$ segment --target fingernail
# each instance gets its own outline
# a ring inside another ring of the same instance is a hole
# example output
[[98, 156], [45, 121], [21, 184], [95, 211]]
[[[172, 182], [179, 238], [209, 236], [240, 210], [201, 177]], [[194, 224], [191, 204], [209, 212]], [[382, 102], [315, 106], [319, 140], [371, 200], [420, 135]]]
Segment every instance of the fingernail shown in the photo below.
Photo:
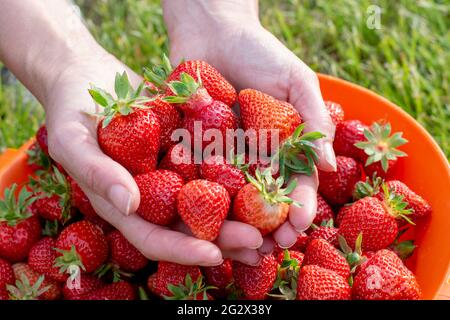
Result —
[[323, 150], [325, 158], [325, 161], [332, 167], [335, 172], [336, 170], [336, 160], [332, 144], [328, 141], [323, 144]]
[[295, 244], [296, 240], [295, 241], [290, 244], [291, 245], [285, 246], [281, 244], [278, 244], [278, 246], [282, 249], [287, 249], [291, 247]]
[[130, 209], [131, 205], [132, 197], [131, 193], [125, 188], [121, 185], [114, 185], [110, 188], [108, 196], [110, 200], [113, 204], [118, 210], [126, 215], [130, 215]]
[[257, 251], [262, 255], [265, 256], [267, 256], [272, 254], [273, 250], [266, 251], [262, 250]]
[[250, 249], [254, 249], [255, 250], [260, 248], [263, 244], [263, 239], [261, 239], [261, 241], [257, 244], [253, 246], [249, 246], [248, 248]]
[[307, 230], [308, 228], [309, 230], [310, 225], [308, 225], [308, 226], [300, 228], [295, 228], [295, 230], [299, 233], [301, 233]]

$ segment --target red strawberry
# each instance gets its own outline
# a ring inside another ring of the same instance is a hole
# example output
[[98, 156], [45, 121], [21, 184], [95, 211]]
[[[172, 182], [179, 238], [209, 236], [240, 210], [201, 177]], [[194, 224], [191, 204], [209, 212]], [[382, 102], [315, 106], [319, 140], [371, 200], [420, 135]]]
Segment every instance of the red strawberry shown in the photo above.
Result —
[[[254, 89], [246, 89], [239, 92], [238, 99], [240, 107], [242, 123], [244, 130], [254, 129], [259, 137], [260, 130], [279, 130], [279, 141], [281, 142], [291, 136], [296, 128], [301, 124], [302, 120], [299, 114], [291, 104], [276, 99], [271, 96]], [[268, 132], [267, 146], [271, 144], [271, 138], [272, 132]]]
[[152, 108], [151, 109], [156, 115], [158, 117], [161, 128], [161, 142], [160, 151], [163, 152], [167, 151], [174, 143], [171, 138], [173, 131], [181, 127], [182, 120], [181, 115], [177, 108], [163, 100], [162, 97], [157, 97], [152, 100], [144, 104]]
[[396, 254], [389, 250], [380, 250], [373, 255], [367, 262], [363, 264], [354, 279], [352, 290], [353, 299], [374, 300], [416, 300], [420, 299], [422, 295], [421, 290], [412, 272], [405, 267], [401, 260]]
[[[305, 255], [301, 252], [294, 250], [290, 249], [288, 250], [289, 258], [290, 259], [295, 259], [297, 262], [300, 267], [303, 263]], [[285, 251], [281, 251], [275, 256], [278, 264], [282, 265], [284, 260], [286, 260], [286, 253]]]
[[57, 253], [56, 266], [61, 268], [61, 271], [65, 272], [69, 265], [77, 265], [82, 268], [85, 272], [89, 273], [94, 271], [104, 263], [108, 255], [108, 247], [106, 239], [101, 229], [95, 225], [85, 220], [83, 220], [70, 225], [63, 230], [57, 239], [56, 244]]
[[351, 290], [346, 280], [334, 271], [326, 269], [316, 265], [307, 265], [302, 268], [298, 277], [297, 296], [297, 300], [350, 300], [351, 296]]
[[215, 240], [219, 233], [219, 230], [228, 213], [230, 205], [230, 197], [224, 187], [217, 183], [204, 180], [193, 180], [183, 186], [178, 196], [178, 201], [177, 205], [178, 211], [182, 219], [196, 237], [205, 240], [211, 241]]
[[136, 290], [134, 286], [128, 282], [124, 281], [120, 281], [103, 286], [86, 294], [82, 298], [82, 300], [137, 300]]
[[316, 215], [313, 221], [314, 224], [319, 225], [324, 221], [329, 221], [330, 219], [334, 219], [334, 213], [330, 205], [326, 202], [324, 198], [318, 194], [317, 195], [317, 208]]
[[112, 96], [101, 89], [92, 87], [89, 91], [95, 102], [99, 105], [104, 108], [103, 116], [105, 116], [99, 124], [97, 132], [98, 141], [102, 151], [129, 170], [133, 174], [145, 173], [154, 170], [157, 165], [157, 159], [161, 141], [160, 140], [161, 129], [158, 117], [150, 108], [144, 108], [140, 104], [141, 98], [139, 98], [142, 86], [134, 91], [125, 72], [121, 75], [116, 73], [115, 89], [118, 99], [115, 100]]
[[229, 259], [225, 259], [221, 265], [209, 267], [205, 267], [202, 269], [206, 279], [206, 282], [210, 285], [215, 287], [219, 290], [213, 290], [212, 293], [216, 296], [225, 297], [227, 293], [227, 288], [233, 281], [232, 261]]
[[71, 196], [71, 201], [72, 205], [78, 209], [82, 214], [86, 216], [97, 217], [97, 215], [93, 207], [92, 206], [90, 201], [84, 192], [76, 182], [74, 179], [69, 176], [68, 175], [67, 179], [70, 184]]
[[329, 222], [313, 230], [309, 235], [309, 241], [311, 241], [315, 239], [322, 239], [328, 242], [333, 245], [333, 246], [338, 247], [338, 240], [337, 236], [339, 230], [333, 226], [333, 223], [331, 219]]
[[355, 202], [345, 209], [345, 213], [339, 227], [339, 234], [343, 236], [351, 245], [355, 243], [357, 236], [362, 232], [363, 240], [362, 247], [364, 251], [370, 251], [383, 249], [390, 245], [396, 238], [398, 231], [397, 218], [403, 217], [407, 213], [402, 211], [404, 205], [398, 197], [391, 199], [389, 203], [384, 203], [374, 197], [366, 197]]
[[299, 272], [304, 260], [304, 254], [298, 251], [287, 249], [279, 252], [276, 257], [278, 264], [279, 264], [277, 276], [277, 280], [273, 286], [273, 289], [277, 289], [281, 293], [278, 295], [271, 295], [287, 300], [294, 300], [296, 297], [297, 281]]
[[186, 183], [192, 180], [200, 179], [199, 167], [194, 161], [194, 156], [191, 150], [185, 146], [181, 143], [180, 143], [171, 147], [161, 161], [159, 165], [159, 169], [163, 169], [170, 170], [179, 174], [183, 178]]
[[325, 105], [330, 116], [332, 120], [335, 125], [343, 121], [344, 121], [344, 115], [345, 117], [344, 111], [341, 105], [335, 102], [331, 101], [325, 101]]
[[364, 128], [364, 138], [354, 145], [364, 152], [359, 155], [359, 160], [365, 164], [365, 170], [367, 175], [371, 176], [375, 173], [381, 177], [387, 177], [397, 162], [397, 158], [406, 156], [406, 154], [396, 148], [408, 142], [407, 140], [403, 138], [401, 132], [395, 133], [391, 136], [391, 126], [389, 123], [381, 124], [374, 122], [370, 128]]
[[7, 261], [3, 259], [0, 258], [0, 290], [6, 289], [6, 285], [10, 285], [14, 283], [15, 279], [13, 270], [11, 264]]
[[314, 239], [310, 241], [305, 253], [304, 265], [316, 265], [335, 272], [345, 279], [347, 279], [350, 275], [350, 267], [346, 260], [334, 246], [328, 242], [322, 239]]
[[347, 211], [347, 210], [351, 207], [347, 205], [342, 207], [341, 208], [336, 216], [335, 225], [340, 226], [341, 222]]
[[269, 169], [262, 174], [257, 169], [256, 174], [257, 178], [255, 179], [249, 175], [246, 175], [250, 182], [239, 191], [234, 200], [233, 209], [233, 217], [237, 220], [251, 225], [259, 229], [262, 235], [266, 235], [280, 226], [287, 219], [290, 203], [299, 204], [286, 196], [296, 187], [295, 179], [286, 189], [282, 188], [284, 181], [281, 177], [274, 180]]
[[30, 249], [39, 239], [41, 235], [41, 226], [37, 217], [32, 214], [30, 207], [34, 200], [24, 186], [16, 197], [15, 193], [18, 185], [14, 184], [10, 188], [6, 188], [4, 192], [4, 199], [0, 201], [0, 257], [6, 259], [11, 262], [16, 262], [24, 260], [28, 255]]
[[28, 262], [29, 266], [35, 271], [40, 274], [44, 275], [47, 279], [51, 279], [59, 282], [63, 282], [67, 280], [67, 274], [61, 273], [59, 269], [54, 266], [57, 255], [54, 249], [56, 245], [56, 241], [49, 237], [45, 237], [38, 241], [31, 249], [29, 253]]
[[[238, 126], [238, 119], [229, 106], [220, 101], [213, 99], [208, 93], [201, 83], [196, 82], [190, 75], [183, 73], [180, 76], [180, 81], [173, 81], [168, 84], [175, 95], [163, 98], [168, 102], [179, 104], [184, 114], [183, 123], [183, 127], [190, 133], [194, 140], [193, 146], [196, 151], [201, 151], [196, 145], [201, 145], [204, 149], [210, 142], [202, 140], [208, 129], [213, 129], [220, 132], [222, 141], [224, 146], [229, 145], [225, 138], [229, 129], [235, 130]], [[196, 130], [196, 124], [200, 128]], [[201, 133], [201, 136], [197, 135]]]
[[356, 147], [355, 143], [365, 140], [364, 134], [364, 130], [368, 127], [358, 120], [346, 120], [336, 124], [336, 128], [334, 142], [333, 146], [335, 151], [337, 155], [358, 159], [362, 159], [365, 155], [364, 151]]
[[121, 270], [129, 272], [135, 272], [140, 270], [144, 268], [148, 263], [148, 259], [133, 246], [117, 229], [107, 235], [107, 238], [110, 250], [110, 254], [112, 262], [118, 265]]
[[16, 286], [8, 286], [8, 289], [13, 300], [55, 300], [60, 298], [61, 294], [61, 289], [56, 281], [48, 279], [36, 272], [26, 263], [17, 263], [12, 266], [16, 280]]
[[262, 258], [261, 263], [257, 266], [250, 266], [237, 261], [233, 261], [233, 275], [236, 284], [243, 292], [246, 299], [255, 300], [261, 300], [265, 299], [267, 294], [271, 291], [273, 285], [276, 279], [277, 273], [277, 268], [278, 264], [275, 258], [271, 255]]
[[38, 130], [36, 134], [36, 141], [37, 141], [39, 145], [41, 150], [48, 156], [49, 155], [48, 148], [48, 135], [47, 130], [45, 124], [44, 123]]
[[1, 288], [0, 286], [0, 301], [5, 300], [9, 300], [10, 298], [8, 290], [5, 288]]
[[[396, 194], [403, 197], [403, 201], [409, 205], [405, 208], [408, 208], [412, 209], [412, 213], [408, 216], [412, 221], [416, 221], [418, 219], [429, 216], [431, 215], [432, 209], [429, 203], [420, 196], [410, 189], [407, 185], [402, 182], [398, 180], [391, 180], [386, 182], [386, 185], [390, 193]], [[381, 200], [385, 199], [385, 194], [382, 190], [376, 196]]]
[[333, 205], [341, 205], [351, 200], [355, 184], [361, 179], [361, 170], [357, 161], [352, 158], [341, 156], [336, 156], [337, 171], [333, 172], [327, 172], [319, 170], [319, 192], [325, 199], [329, 203]]
[[114, 227], [105, 220], [98, 216], [98, 215], [96, 216], [86, 216], [84, 220], [85, 220], [95, 225], [100, 228], [103, 232], [105, 235], [115, 229], [114, 228]]
[[239, 190], [243, 188], [247, 183], [244, 173], [238, 168], [227, 162], [225, 158], [219, 155], [215, 155], [205, 159], [200, 168], [201, 175], [204, 179], [221, 184], [226, 188], [231, 198], [232, 198], [237, 194]]
[[186, 277], [188, 274], [193, 282], [195, 282], [202, 276], [199, 267], [193, 266], [186, 266], [174, 263], [159, 261], [158, 264], [158, 268], [157, 272], [149, 277], [147, 284], [150, 291], [157, 295], [161, 297], [167, 296], [171, 296], [172, 294], [169, 289], [169, 285], [177, 286], [185, 283]]
[[[177, 80], [181, 80], [183, 72], [184, 73], [188, 74], [195, 79], [200, 75], [200, 79], [203, 85], [213, 99], [221, 102], [231, 107], [236, 99], [236, 91], [228, 81], [213, 67], [204, 61], [196, 60], [182, 62], [174, 69], [166, 81], [168, 82]], [[171, 94], [170, 88], [167, 92]]]
[[72, 281], [68, 281], [64, 286], [62, 290], [64, 298], [67, 300], [83, 300], [83, 297], [87, 294], [104, 286], [102, 280], [95, 276], [88, 274], [79, 274], [79, 280], [75, 279]]
[[136, 183], [140, 191], [141, 197], [140, 205], [136, 212], [146, 220], [152, 223], [162, 225], [168, 225], [172, 223], [177, 216], [177, 210], [176, 205], [178, 195], [183, 185], [183, 178], [176, 173], [168, 170], [158, 170], [135, 176]]

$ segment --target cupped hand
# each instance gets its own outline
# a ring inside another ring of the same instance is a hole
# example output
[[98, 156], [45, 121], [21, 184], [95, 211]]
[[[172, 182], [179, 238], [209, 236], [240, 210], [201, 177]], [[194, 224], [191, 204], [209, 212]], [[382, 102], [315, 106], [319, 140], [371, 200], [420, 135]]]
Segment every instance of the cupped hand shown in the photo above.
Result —
[[[207, 26], [200, 27], [199, 23], [192, 23], [185, 25], [169, 26], [171, 60], [175, 65], [182, 59], [203, 59], [217, 68], [237, 89], [252, 88], [265, 92], [281, 100], [288, 101], [298, 110], [306, 125], [305, 132], [318, 131], [326, 135], [316, 143], [318, 157], [317, 168], [326, 171], [335, 171], [336, 162], [332, 144], [334, 136], [334, 126], [327, 111], [322, 98], [317, 75], [268, 31], [264, 29], [256, 18], [249, 16], [242, 19], [238, 14], [235, 19], [230, 12], [230, 24], [225, 18], [218, 23], [213, 20], [208, 22]], [[273, 235], [273, 239], [282, 247], [289, 247], [294, 244], [299, 232], [305, 230], [312, 222], [316, 213], [316, 196], [318, 184], [317, 171], [311, 176], [296, 175], [292, 179], [297, 179], [298, 185], [291, 195], [293, 199], [303, 204], [302, 208], [291, 206], [289, 218]], [[266, 253], [270, 251], [274, 244], [271, 239], [266, 239], [260, 251]]]
[[190, 265], [218, 265], [223, 259], [222, 252], [233, 258], [249, 264], [256, 264], [259, 259], [256, 248], [260, 246], [263, 240], [259, 232], [253, 227], [237, 222], [225, 221], [219, 237], [214, 243], [197, 239], [183, 232], [176, 231], [147, 222], [135, 213], [139, 205], [139, 190], [133, 178], [127, 170], [102, 152], [97, 142], [97, 127], [98, 119], [91, 114], [99, 111], [88, 93], [90, 82], [113, 93], [115, 73], [126, 70], [131, 81], [136, 87], [142, 79], [109, 54], [105, 54], [97, 58], [91, 57], [70, 63], [68, 67], [56, 77], [45, 99], [46, 115], [46, 123], [48, 131], [50, 155], [78, 182], [87, 195], [99, 215], [123, 233], [126, 238], [145, 255], [152, 260], [161, 260]]

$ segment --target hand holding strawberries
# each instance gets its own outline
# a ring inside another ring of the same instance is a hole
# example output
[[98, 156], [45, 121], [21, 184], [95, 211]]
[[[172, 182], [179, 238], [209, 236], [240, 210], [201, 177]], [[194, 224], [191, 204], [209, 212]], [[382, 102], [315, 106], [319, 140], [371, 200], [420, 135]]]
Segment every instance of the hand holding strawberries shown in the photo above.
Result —
[[[163, 2], [165, 19], [168, 27], [171, 49], [171, 60], [176, 65], [182, 58], [204, 60], [215, 66], [237, 89], [254, 88], [283, 101], [288, 101], [297, 109], [306, 125], [306, 131], [318, 131], [324, 133], [326, 137], [317, 141], [319, 159], [318, 168], [324, 171], [333, 171], [337, 167], [332, 145], [334, 127], [323, 102], [316, 74], [271, 34], [262, 27], [258, 19], [258, 4], [255, 0], [238, 2], [226, 1], [195, 1], [177, 0]], [[274, 233], [274, 238], [280, 245], [287, 247], [295, 243], [299, 231], [307, 228], [313, 220], [316, 212], [316, 194], [318, 183], [316, 174], [311, 176], [295, 176], [298, 186], [291, 196], [304, 205], [300, 208], [291, 205], [289, 220]]]

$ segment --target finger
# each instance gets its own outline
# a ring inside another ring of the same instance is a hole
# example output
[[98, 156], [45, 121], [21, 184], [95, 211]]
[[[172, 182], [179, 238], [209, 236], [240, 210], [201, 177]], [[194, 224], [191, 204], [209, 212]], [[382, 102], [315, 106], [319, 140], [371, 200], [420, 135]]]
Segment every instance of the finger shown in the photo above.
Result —
[[299, 60], [295, 62], [290, 75], [289, 100], [300, 113], [306, 125], [305, 132], [318, 131], [326, 135], [321, 139], [316, 142], [318, 158], [317, 166], [324, 171], [336, 171], [336, 161], [332, 143], [334, 138], [335, 127], [325, 106], [321, 93], [317, 75], [302, 62]]
[[65, 168], [68, 172], [80, 185], [83, 189], [87, 188], [101, 197], [110, 201], [116, 209], [124, 214], [128, 214], [135, 211], [139, 204], [139, 190], [133, 178], [126, 169], [103, 153], [100, 149], [96, 140], [96, 135], [90, 130], [82, 124], [78, 122], [67, 122], [51, 126], [51, 131], [49, 128], [49, 149], [51, 156]]
[[282, 225], [273, 233], [273, 237], [276, 243], [278, 243], [279, 247], [283, 249], [289, 248], [297, 242], [298, 233], [294, 228], [289, 221], [287, 221]]
[[272, 237], [266, 236], [264, 239], [263, 244], [258, 248], [258, 252], [262, 255], [264, 256], [269, 255], [273, 252], [275, 245], [275, 243]]
[[260, 265], [259, 264], [262, 258], [260, 254], [259, 254], [257, 250], [247, 249], [248, 248], [244, 248], [242, 249], [230, 250], [226, 250], [222, 252], [225, 258], [229, 258], [233, 260], [239, 261], [246, 264], [254, 266]]
[[182, 233], [170, 230], [166, 228], [147, 222], [136, 214], [132, 214], [128, 216], [121, 214], [107, 201], [96, 195], [90, 194], [90, 199], [94, 207], [100, 216], [122, 232], [123, 235], [140, 251], [147, 257], [152, 260], [174, 262], [179, 264], [188, 265], [213, 266], [221, 264], [223, 260], [221, 252], [217, 246], [210, 242], [194, 238]]

